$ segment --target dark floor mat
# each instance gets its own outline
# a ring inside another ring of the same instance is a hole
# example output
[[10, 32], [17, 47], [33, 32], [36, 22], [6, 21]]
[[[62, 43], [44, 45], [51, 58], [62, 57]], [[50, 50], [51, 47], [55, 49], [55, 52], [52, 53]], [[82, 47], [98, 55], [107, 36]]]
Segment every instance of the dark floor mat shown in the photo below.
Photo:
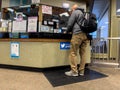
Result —
[[70, 69], [66, 68], [62, 69], [64, 68], [60, 69], [56, 69], [50, 70], [52, 69], [44, 71], [43, 72], [44, 74], [48, 80], [52, 85], [53, 87], [60, 86], [64, 85], [71, 84], [84, 81], [92, 80], [100, 78], [106, 77], [108, 76], [99, 72], [97, 72], [93, 70], [91, 70], [87, 68], [85, 70], [85, 75], [83, 76], [73, 77], [69, 77], [64, 74], [64, 72], [68, 71]]

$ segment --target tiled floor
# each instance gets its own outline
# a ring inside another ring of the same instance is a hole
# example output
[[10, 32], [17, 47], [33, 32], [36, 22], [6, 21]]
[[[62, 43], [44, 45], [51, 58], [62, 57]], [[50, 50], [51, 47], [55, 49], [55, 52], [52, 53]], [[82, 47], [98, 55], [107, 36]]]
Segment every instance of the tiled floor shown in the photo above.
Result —
[[53, 87], [46, 78], [42, 72], [36, 72], [22, 71], [18, 70], [6, 69], [0, 68], [0, 90], [120, 90], [120, 71], [119, 69], [111, 68], [92, 67], [89, 67], [92, 69], [98, 71], [107, 75], [109, 76], [105, 78], [103, 78], [82, 82], [66, 85], [63, 86]]

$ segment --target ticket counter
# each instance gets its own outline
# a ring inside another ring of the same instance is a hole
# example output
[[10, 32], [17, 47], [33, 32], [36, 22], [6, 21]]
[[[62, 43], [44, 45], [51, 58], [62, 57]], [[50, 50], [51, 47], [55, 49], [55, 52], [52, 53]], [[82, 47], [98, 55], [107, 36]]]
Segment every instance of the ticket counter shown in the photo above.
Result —
[[[41, 4], [31, 4], [33, 5], [28, 5], [13, 7], [7, 7], [2, 9], [2, 17], [4, 21], [0, 22], [7, 28], [5, 30], [1, 30], [4, 28], [1, 29], [0, 34], [0, 64], [11, 65], [19, 66], [34, 67], [40, 68], [53, 67], [60, 66], [69, 65], [68, 55], [69, 53], [69, 49], [61, 49], [60, 46], [61, 42], [70, 42], [71, 36], [70, 34], [64, 34], [64, 30], [65, 32], [67, 29], [67, 22], [69, 18], [70, 14], [70, 12], [66, 9], [64, 8], [47, 5]], [[20, 52], [19, 58], [11, 58], [11, 42], [18, 42], [20, 47], [19, 48], [19, 54]], [[90, 46], [88, 41], [88, 43], [86, 57], [87, 63], [90, 63]], [[20, 13], [23, 15], [22, 19], [17, 17]], [[10, 11], [12, 8], [13, 12]], [[7, 26], [7, 27], [5, 26], [6, 24]]]
[[[68, 42], [71, 40], [61, 39], [0, 39], [0, 55], [1, 59], [0, 60], [0, 64], [7, 65], [21, 66], [30, 67], [42, 68], [51, 67], [62, 66], [69, 65], [68, 55], [69, 53], [69, 48], [68, 50], [64, 50], [60, 49], [60, 42]], [[12, 42], [19, 42], [20, 46], [20, 54], [19, 58], [11, 58], [10, 55], [10, 43]], [[90, 63], [90, 50], [89, 41], [88, 43], [86, 55], [86, 59], [88, 61], [85, 63]]]

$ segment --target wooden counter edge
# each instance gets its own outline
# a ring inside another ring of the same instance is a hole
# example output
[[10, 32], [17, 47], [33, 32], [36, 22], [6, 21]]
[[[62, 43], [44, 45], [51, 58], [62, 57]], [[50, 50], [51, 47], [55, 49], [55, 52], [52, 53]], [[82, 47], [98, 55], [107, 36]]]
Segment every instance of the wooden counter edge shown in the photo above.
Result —
[[66, 39], [36, 39], [32, 38], [34, 39], [0, 39], [0, 42], [70, 42], [70, 40]]

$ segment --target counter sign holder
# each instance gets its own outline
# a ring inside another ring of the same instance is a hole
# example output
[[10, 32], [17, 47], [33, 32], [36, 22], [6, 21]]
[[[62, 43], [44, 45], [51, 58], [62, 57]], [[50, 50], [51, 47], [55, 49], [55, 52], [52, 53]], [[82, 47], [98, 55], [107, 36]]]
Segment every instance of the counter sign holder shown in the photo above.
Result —
[[11, 58], [19, 58], [20, 46], [19, 42], [11, 42], [10, 45], [10, 54]]

